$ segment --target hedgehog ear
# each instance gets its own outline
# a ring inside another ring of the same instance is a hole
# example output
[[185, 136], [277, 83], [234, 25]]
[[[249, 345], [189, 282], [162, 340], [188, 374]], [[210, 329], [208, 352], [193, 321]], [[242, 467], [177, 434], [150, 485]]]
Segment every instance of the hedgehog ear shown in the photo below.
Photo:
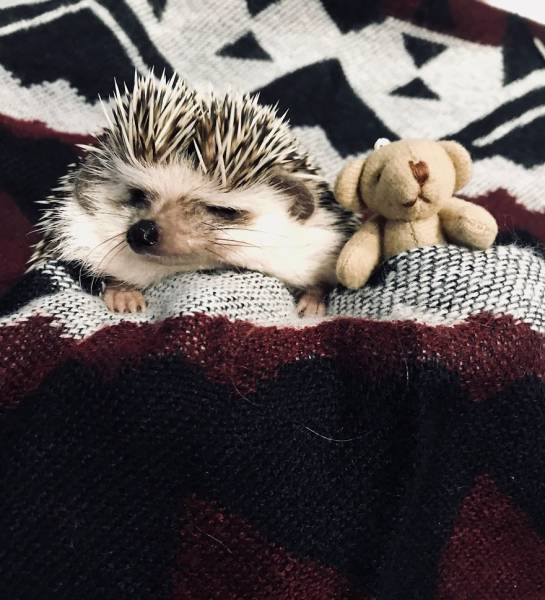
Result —
[[447, 153], [454, 166], [456, 176], [455, 191], [457, 191], [464, 187], [469, 181], [471, 177], [472, 167], [472, 161], [469, 152], [460, 144], [454, 141], [448, 140], [450, 141], [440, 141], [439, 143]]
[[308, 219], [313, 213], [315, 209], [315, 204], [313, 195], [310, 190], [302, 180], [289, 175], [286, 171], [278, 170], [273, 173], [269, 181], [275, 188], [284, 193], [290, 198], [291, 202], [289, 210], [289, 214], [297, 220], [304, 221]]
[[362, 208], [360, 195], [358, 190], [360, 178], [365, 162], [364, 158], [351, 160], [346, 164], [337, 177], [334, 190], [337, 201], [345, 208], [353, 212], [359, 212]]

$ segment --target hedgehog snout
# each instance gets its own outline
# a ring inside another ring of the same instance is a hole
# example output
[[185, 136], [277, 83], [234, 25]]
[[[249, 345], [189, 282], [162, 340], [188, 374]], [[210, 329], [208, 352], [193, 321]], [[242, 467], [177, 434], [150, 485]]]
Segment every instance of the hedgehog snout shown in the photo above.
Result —
[[137, 253], [144, 253], [159, 242], [159, 230], [156, 223], [151, 220], [140, 220], [131, 226], [128, 230], [126, 236], [127, 241], [132, 250]]

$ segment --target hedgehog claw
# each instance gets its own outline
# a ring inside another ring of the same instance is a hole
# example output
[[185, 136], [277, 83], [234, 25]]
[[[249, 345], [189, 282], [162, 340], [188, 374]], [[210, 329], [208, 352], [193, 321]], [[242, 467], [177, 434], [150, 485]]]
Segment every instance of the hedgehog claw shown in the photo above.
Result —
[[109, 310], [116, 313], [134, 313], [144, 311], [146, 304], [144, 297], [141, 292], [133, 289], [114, 287], [106, 287], [103, 293], [103, 300]]
[[326, 305], [324, 296], [315, 292], [305, 292], [300, 298], [297, 305], [297, 311], [300, 317], [321, 317], [326, 315]]

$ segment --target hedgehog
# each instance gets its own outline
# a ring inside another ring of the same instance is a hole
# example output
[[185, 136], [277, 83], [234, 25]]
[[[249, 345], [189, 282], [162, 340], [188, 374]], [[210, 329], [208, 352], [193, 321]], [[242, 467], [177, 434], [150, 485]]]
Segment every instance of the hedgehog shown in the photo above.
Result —
[[108, 308], [119, 313], [145, 310], [144, 289], [171, 274], [187, 271], [236, 268], [254, 270], [281, 279], [296, 295], [300, 315], [324, 314], [326, 293], [335, 283], [335, 263], [341, 248], [354, 228], [353, 217], [336, 202], [327, 182], [296, 141], [285, 115], [279, 115], [276, 107], [261, 105], [256, 95], [229, 93], [200, 95], [177, 75], [157, 77], [151, 72], [136, 76], [131, 90], [115, 85], [110, 112], [105, 108], [106, 126], [91, 144], [80, 146], [82, 154], [47, 199], [37, 226], [42, 236], [31, 257], [30, 270], [51, 259], [73, 264], [103, 282], [102, 296]]

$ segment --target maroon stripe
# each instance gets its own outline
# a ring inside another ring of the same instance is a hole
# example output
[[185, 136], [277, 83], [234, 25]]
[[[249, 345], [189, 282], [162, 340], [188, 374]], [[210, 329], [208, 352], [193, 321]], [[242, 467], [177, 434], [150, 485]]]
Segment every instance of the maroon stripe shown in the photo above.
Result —
[[23, 395], [37, 388], [42, 382], [48, 373], [70, 358], [75, 355], [76, 342], [72, 338], [61, 337], [63, 332], [59, 329], [51, 326], [51, 318], [34, 317], [15, 326], [5, 326], [0, 328], [0, 406], [9, 408], [17, 404]]
[[429, 326], [410, 321], [386, 322], [341, 318], [303, 329], [263, 327], [200, 315], [167, 319], [159, 323], [139, 325], [127, 322], [104, 328], [80, 343], [61, 337], [63, 329], [52, 326], [46, 318], [34, 317], [16, 325], [0, 329], [0, 352], [5, 364], [0, 383], [0, 396], [3, 404], [12, 405], [24, 394], [36, 387], [50, 371], [71, 358], [95, 367], [105, 379], [115, 376], [119, 369], [129, 364], [134, 367], [147, 358], [174, 355], [203, 368], [211, 379], [233, 386], [242, 394], [253, 392], [258, 381], [273, 378], [282, 365], [313, 357], [322, 357], [332, 359], [342, 371], [361, 372], [379, 380], [406, 371], [409, 363], [439, 362], [458, 376], [462, 385], [473, 399], [480, 400], [490, 397], [518, 378], [529, 375], [545, 378], [545, 344], [542, 336], [523, 323], [518, 323], [510, 316], [494, 317], [482, 314], [454, 326]]
[[36, 238], [29, 235], [32, 229], [32, 225], [21, 212], [9, 195], [0, 191], [0, 294], [4, 292], [25, 270], [26, 263], [31, 253], [30, 244], [35, 242]]
[[85, 134], [62, 132], [52, 129], [43, 122], [38, 120], [23, 120], [10, 117], [6, 115], [0, 114], [0, 125], [6, 128], [13, 134], [19, 137], [40, 139], [45, 138], [54, 138], [71, 145], [89, 143], [93, 140], [93, 136]]
[[[101, 372], [114, 372], [128, 360], [135, 362], [150, 355], [176, 351], [193, 363], [203, 367], [211, 378], [235, 386], [243, 394], [253, 392], [258, 381], [273, 378], [282, 365], [315, 356], [333, 359], [341, 368], [355, 372], [365, 371], [370, 378], [381, 379], [406, 371], [407, 362], [438, 361], [459, 376], [461, 383], [475, 400], [482, 400], [499, 391], [515, 379], [530, 374], [545, 378], [545, 348], [543, 337], [522, 323], [517, 323], [509, 316], [497, 318], [485, 314], [470, 319], [453, 327], [425, 325], [411, 321], [379, 322], [360, 319], [338, 319], [300, 330], [258, 327], [244, 322], [231, 322], [222, 318], [211, 318], [203, 315], [168, 320], [158, 324], [141, 326], [127, 324], [99, 331], [78, 349], [85, 362], [94, 362]], [[115, 351], [112, 352], [112, 335], [116, 336]]]
[[348, 581], [334, 569], [307, 559], [298, 558], [276, 543], [269, 542], [253, 527], [242, 519], [228, 513], [216, 505], [193, 497], [185, 501], [184, 523], [180, 533], [180, 547], [173, 579], [172, 600], [188, 600], [208, 598], [220, 598], [224, 600], [239, 600], [243, 598], [255, 600], [321, 600], [358, 598], [364, 600], [366, 596], [354, 589]]
[[438, 600], [466, 599], [493, 600], [542, 600], [545, 596], [545, 541], [536, 534], [528, 517], [498, 490], [493, 480], [487, 476], [481, 476], [476, 481], [472, 490], [462, 503], [450, 540], [443, 553], [440, 565]]
[[492, 45], [501, 45], [506, 23], [504, 12], [474, 0], [444, 0], [442, 11], [444, 26], [434, 17], [434, 13], [425, 7], [432, 5], [438, 7], [439, 3], [426, 0], [382, 0], [387, 13], [400, 19], [411, 21], [428, 28], [433, 29], [471, 41]]
[[479, 204], [491, 212], [497, 220], [500, 231], [507, 232], [517, 229], [523, 229], [545, 243], [545, 214], [528, 210], [525, 206], [518, 202], [516, 198], [503, 189], [499, 189], [475, 198], [470, 198], [470, 200]]
[[[505, 12], [476, 0], [444, 0], [442, 4], [445, 23], [450, 22], [450, 26], [442, 25], [432, 18], [433, 12], [425, 8], [433, 5], [438, 6], [439, 2], [431, 2], [427, 0], [382, 0], [385, 13], [401, 19], [411, 21], [423, 26], [474, 42], [490, 45], [500, 46], [503, 42], [507, 21]], [[543, 25], [527, 21], [530, 30], [533, 35], [545, 41], [545, 29]]]

